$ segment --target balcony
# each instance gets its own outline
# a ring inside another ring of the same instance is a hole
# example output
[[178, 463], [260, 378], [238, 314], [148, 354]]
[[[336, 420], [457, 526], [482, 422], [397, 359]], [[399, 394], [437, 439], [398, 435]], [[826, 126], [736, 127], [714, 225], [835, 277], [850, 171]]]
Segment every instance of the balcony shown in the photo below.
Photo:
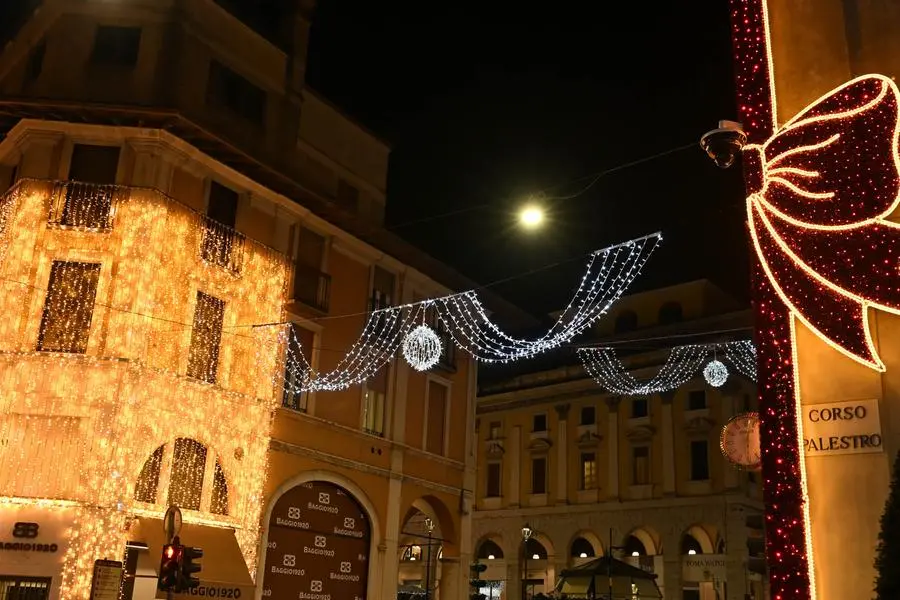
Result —
[[316, 268], [297, 263], [295, 268], [292, 300], [303, 304], [321, 313], [327, 313], [330, 305], [330, 292], [331, 276]]
[[202, 221], [202, 235], [200, 251], [201, 258], [205, 261], [223, 268], [235, 275], [240, 275], [243, 263], [245, 240], [244, 236], [235, 230], [208, 217], [203, 216]]
[[86, 231], [108, 231], [112, 229], [116, 203], [121, 199], [129, 195], [128, 189], [113, 185], [71, 181], [55, 182], [51, 194], [48, 224], [63, 228], [69, 228]]

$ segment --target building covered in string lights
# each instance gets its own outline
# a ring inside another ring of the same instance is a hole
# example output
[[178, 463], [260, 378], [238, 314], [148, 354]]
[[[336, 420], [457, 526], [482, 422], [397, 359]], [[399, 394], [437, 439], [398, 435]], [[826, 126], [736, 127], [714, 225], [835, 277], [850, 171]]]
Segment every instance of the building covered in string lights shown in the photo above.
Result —
[[[764, 579], [749, 559], [761, 531], [748, 527], [748, 518], [762, 513], [758, 473], [737, 469], [726, 461], [719, 449], [722, 428], [733, 416], [755, 409], [755, 384], [721, 354], [705, 349], [702, 360], [679, 354], [675, 347], [696, 344], [720, 344], [747, 339], [751, 332], [750, 313], [709, 282], [698, 281], [625, 296], [594, 329], [590, 344], [613, 349], [605, 355], [609, 374], [622, 368], [630, 378], [594, 380], [573, 353], [560, 362], [528, 364], [512, 379], [505, 373], [485, 374], [477, 402], [477, 483], [473, 525], [476, 559], [488, 567], [481, 577], [489, 584], [482, 592], [490, 599], [516, 600], [554, 589], [563, 571], [612, 552], [613, 556], [656, 574], [663, 597], [690, 600], [763, 600], [768, 598]], [[727, 380], [718, 388], [704, 380], [704, 366], [717, 358], [727, 365]], [[631, 591], [615, 588], [613, 597], [632, 597]], [[528, 525], [531, 537], [525, 542], [521, 531]], [[571, 595], [588, 591], [566, 588]]]
[[[87, 599], [97, 559], [123, 562], [122, 598], [154, 598], [166, 507], [176, 503], [183, 511], [182, 543], [203, 548], [200, 595], [240, 598], [395, 598], [399, 586], [429, 590], [446, 600], [465, 597], [471, 551], [475, 374], [472, 358], [454, 349], [440, 328], [444, 350], [436, 367], [419, 374], [400, 360], [341, 391], [300, 392], [297, 364], [328, 373], [347, 354], [372, 310], [475, 286], [382, 229], [389, 148], [304, 85], [305, 57], [312, 2], [294, 2], [268, 26], [213, 0], [126, 0], [121, 2], [44, 0], [11, 29], [0, 57], [0, 175], [4, 181], [0, 209], [0, 597]], [[488, 306], [525, 320], [524, 315], [486, 296]], [[413, 555], [424, 568], [413, 573], [405, 565]]]

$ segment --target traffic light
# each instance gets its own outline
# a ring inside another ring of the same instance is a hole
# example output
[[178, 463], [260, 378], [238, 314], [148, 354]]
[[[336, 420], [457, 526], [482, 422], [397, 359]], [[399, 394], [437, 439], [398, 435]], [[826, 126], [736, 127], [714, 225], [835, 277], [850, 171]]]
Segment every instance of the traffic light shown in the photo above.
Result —
[[470, 582], [469, 584], [472, 589], [470, 595], [470, 600], [485, 600], [486, 596], [479, 591], [486, 586], [488, 583], [480, 578], [481, 574], [487, 569], [487, 565], [476, 562], [470, 566]]
[[157, 588], [162, 591], [174, 591], [178, 584], [182, 548], [176, 536], [171, 543], [163, 546], [159, 571], [158, 583]]
[[747, 571], [765, 576], [766, 570], [764, 522], [762, 514], [754, 514], [746, 517], [746, 526], [749, 530], [746, 544], [748, 551]]
[[180, 591], [186, 591], [199, 586], [200, 582], [199, 578], [193, 575], [202, 571], [202, 565], [193, 561], [203, 558], [203, 551], [201, 548], [189, 547], [182, 547], [182, 558], [181, 567], [179, 573], [179, 586]]

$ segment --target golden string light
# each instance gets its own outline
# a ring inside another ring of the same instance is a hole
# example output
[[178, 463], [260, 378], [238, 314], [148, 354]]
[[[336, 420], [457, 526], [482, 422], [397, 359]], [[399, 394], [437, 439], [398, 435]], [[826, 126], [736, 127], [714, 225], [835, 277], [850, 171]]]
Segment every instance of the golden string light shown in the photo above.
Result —
[[28, 505], [66, 512], [70, 517], [61, 583], [61, 599], [80, 599], [88, 596], [94, 560], [122, 557], [129, 524], [136, 517], [160, 518], [170, 498], [188, 499], [185, 521], [232, 527], [251, 573], [255, 573], [258, 532], [272, 413], [280, 398], [268, 377], [258, 375], [282, 370], [284, 348], [278, 328], [236, 328], [237, 323], [281, 321], [290, 268], [286, 257], [227, 228], [209, 224], [209, 220], [155, 190], [22, 180], [0, 200], [0, 310], [5, 316], [0, 325], [0, 438], [17, 441], [0, 450], [0, 511]]

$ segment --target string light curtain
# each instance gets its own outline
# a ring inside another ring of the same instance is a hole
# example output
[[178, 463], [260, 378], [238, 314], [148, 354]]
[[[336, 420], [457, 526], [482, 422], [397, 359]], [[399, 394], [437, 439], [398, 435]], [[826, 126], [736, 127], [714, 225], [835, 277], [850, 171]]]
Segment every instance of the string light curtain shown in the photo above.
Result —
[[413, 328], [421, 325], [427, 318], [430, 323], [443, 323], [453, 342], [461, 349], [476, 359], [485, 362], [506, 362], [533, 357], [567, 343], [601, 317], [634, 281], [662, 239], [661, 234], [656, 233], [603, 249], [593, 253], [578, 287], [567, 307], [544, 336], [531, 340], [514, 338], [501, 330], [490, 318], [475, 291], [470, 291], [374, 311], [370, 314], [359, 338], [335, 368], [327, 373], [314, 373], [299, 349], [300, 345], [293, 328], [285, 327], [282, 334], [288, 341], [288, 368], [280, 383], [292, 394], [309, 391], [341, 390], [364, 382], [391, 360]]
[[752, 343], [748, 341], [737, 341], [719, 344], [693, 345], [677, 346], [671, 350], [664, 364], [654, 376], [648, 380], [639, 380], [629, 373], [613, 348], [579, 348], [577, 352], [587, 373], [603, 388], [615, 394], [626, 396], [646, 396], [677, 389], [695, 377], [699, 371], [721, 352], [725, 360], [732, 363], [738, 371], [750, 379], [755, 380], [755, 370], [748, 367], [748, 363], [755, 354]]
[[[276, 328], [247, 328], [239, 324], [281, 321], [290, 269], [288, 258], [260, 244], [246, 240], [238, 262], [211, 260], [203, 257], [202, 244], [212, 234], [202, 216], [155, 190], [116, 187], [116, 194], [80, 189], [70, 194], [70, 183], [23, 180], [0, 199], [0, 377], [0, 439], [30, 440], [0, 448], [0, 473], [4, 473], [0, 506], [7, 510], [36, 506], [66, 514], [69, 522], [61, 579], [61, 599], [80, 600], [89, 595], [94, 560], [121, 555], [135, 516], [161, 518], [170, 489], [153, 494], [163, 484], [153, 466], [163, 460], [160, 447], [175, 449], [177, 437], [197, 441], [211, 454], [204, 466], [194, 460], [192, 473], [179, 475], [178, 483], [202, 481], [210, 499], [184, 509], [185, 521], [232, 528], [251, 573], [255, 572], [261, 506], [273, 411], [280, 398], [270, 381], [283, 366], [283, 351]], [[216, 369], [198, 369], [194, 377], [187, 376], [192, 348], [194, 356], [217, 356]], [[98, 206], [74, 207], [66, 215], [87, 215], [91, 218], [58, 217], [57, 203], [93, 202]], [[47, 452], [66, 457], [65, 469], [53, 468]], [[219, 300], [213, 311], [204, 311], [201, 292]], [[57, 341], [45, 351], [38, 351], [41, 332]], [[75, 271], [77, 278], [50, 278], [62, 269]], [[72, 282], [93, 292], [68, 294]], [[195, 326], [198, 309], [204, 321]], [[192, 498], [184, 489], [173, 493]]]

